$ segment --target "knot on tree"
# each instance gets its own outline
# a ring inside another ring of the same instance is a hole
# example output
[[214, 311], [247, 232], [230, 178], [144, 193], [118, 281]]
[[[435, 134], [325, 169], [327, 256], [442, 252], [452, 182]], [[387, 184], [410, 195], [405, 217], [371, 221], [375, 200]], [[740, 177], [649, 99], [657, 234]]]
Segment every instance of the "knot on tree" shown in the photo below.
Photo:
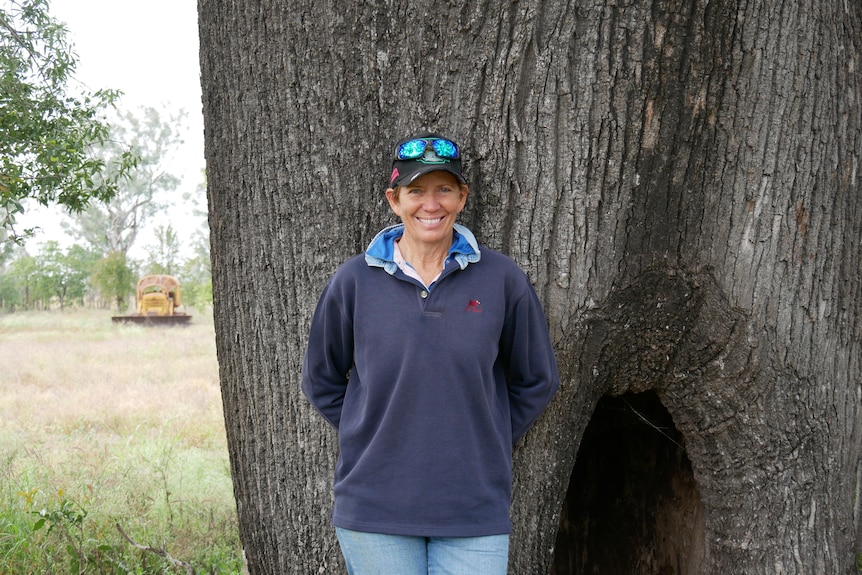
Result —
[[650, 270], [634, 278], [625, 288], [611, 292], [605, 302], [591, 314], [588, 324], [587, 347], [595, 351], [591, 378], [602, 393], [615, 396], [628, 392], [636, 393], [663, 387], [668, 378], [674, 379], [685, 373], [700, 370], [726, 347], [736, 321], [712, 276], [707, 272], [688, 274], [678, 271]]

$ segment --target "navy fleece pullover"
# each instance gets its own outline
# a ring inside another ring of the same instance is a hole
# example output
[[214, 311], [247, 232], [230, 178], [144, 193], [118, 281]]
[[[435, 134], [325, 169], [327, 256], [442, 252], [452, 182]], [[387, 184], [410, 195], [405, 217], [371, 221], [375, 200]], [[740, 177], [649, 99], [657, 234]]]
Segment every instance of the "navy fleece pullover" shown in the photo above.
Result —
[[391, 260], [391, 243], [401, 234], [399, 225], [380, 232], [364, 255], [352, 258], [340, 267], [323, 290], [312, 323], [303, 368], [302, 391], [338, 433], [340, 452], [335, 472], [333, 523], [339, 527], [366, 532], [426, 536], [476, 536], [510, 533], [509, 513], [512, 479], [512, 446], [536, 420], [558, 388], [559, 377], [543, 311], [526, 274], [508, 257], [483, 247], [481, 253], [468, 229], [457, 226], [449, 260], [440, 278], [428, 289], [402, 272]]

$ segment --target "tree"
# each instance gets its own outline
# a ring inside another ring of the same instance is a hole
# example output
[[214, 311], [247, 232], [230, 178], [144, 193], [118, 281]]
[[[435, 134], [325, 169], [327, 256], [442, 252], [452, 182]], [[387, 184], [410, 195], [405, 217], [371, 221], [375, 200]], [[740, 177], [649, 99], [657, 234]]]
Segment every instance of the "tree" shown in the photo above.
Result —
[[36, 284], [39, 273], [38, 261], [32, 256], [24, 253], [19, 257], [10, 263], [10, 268], [9, 275], [12, 279], [12, 283], [18, 291], [18, 297], [13, 300], [13, 306], [16, 301], [25, 309], [29, 309], [40, 300]]
[[146, 249], [148, 256], [148, 260], [145, 264], [147, 269], [146, 273], [153, 274], [162, 274], [173, 275], [177, 273], [180, 244], [180, 239], [171, 224], [157, 226], [155, 230], [156, 243], [149, 245]]
[[192, 238], [192, 255], [182, 264], [180, 275], [182, 283], [184, 305], [197, 308], [202, 310], [213, 304], [212, 285], [212, 276], [210, 258], [210, 248], [208, 228], [205, 221], [203, 225], [196, 231]]
[[117, 98], [118, 92], [109, 90], [83, 91], [78, 95], [71, 94], [67, 85], [74, 76], [76, 57], [66, 37], [67, 29], [48, 14], [48, 0], [8, 0], [0, 9], [0, 228], [6, 236], [19, 242], [33, 230], [15, 231], [16, 216], [24, 212], [26, 200], [33, 200], [45, 206], [55, 203], [74, 212], [83, 209], [91, 199], [106, 200], [115, 193], [117, 180], [136, 162], [127, 150], [116, 157], [112, 177], [101, 177], [106, 164], [102, 159], [92, 154], [92, 146], [103, 143], [108, 138], [108, 127], [101, 115]]
[[66, 251], [62, 259], [66, 276], [66, 295], [74, 302], [78, 302], [83, 306], [85, 298], [93, 293], [90, 280], [96, 264], [99, 259], [99, 255], [91, 250], [77, 244], [73, 244]]
[[13, 272], [13, 266], [15, 261], [20, 257], [27, 254], [23, 247], [13, 242], [0, 242], [0, 308], [4, 308], [9, 311], [13, 311], [15, 307], [21, 303], [21, 296], [18, 286], [17, 278]]
[[5, 269], [0, 271], [0, 309], [4, 309], [11, 312], [20, 302], [20, 295], [13, 277]]
[[56, 241], [49, 241], [42, 246], [39, 253], [34, 259], [36, 266], [34, 280], [35, 292], [46, 308], [50, 307], [52, 300], [56, 299], [62, 311], [69, 299], [82, 302], [87, 289], [90, 276], [93, 271], [94, 265], [98, 259], [98, 255], [76, 244], [71, 246], [64, 252]]
[[[99, 152], [105, 164], [116, 165], [127, 149], [132, 150], [138, 160], [133, 170], [127, 171], [114, 196], [100, 204], [92, 204], [84, 210], [72, 215], [74, 223], [71, 229], [73, 235], [104, 254], [119, 252], [126, 254], [136, 240], [139, 229], [158, 211], [167, 209], [170, 204], [168, 199], [159, 197], [159, 193], [174, 191], [179, 184], [179, 179], [167, 171], [168, 160], [181, 143], [180, 130], [186, 114], [180, 111], [163, 120], [155, 108], [146, 107], [137, 112], [120, 113], [111, 127], [111, 138], [101, 145]], [[109, 179], [119, 178], [119, 174], [107, 169], [105, 177]]]
[[7, 248], [0, 248], [0, 305], [12, 311], [16, 305], [22, 305], [26, 308], [49, 309], [58, 304], [61, 311], [68, 304], [83, 304], [86, 296], [91, 294], [90, 279], [99, 255], [79, 245], [75, 244], [63, 250], [56, 241], [48, 241], [41, 245], [35, 256], [29, 255], [24, 247], [12, 242], [2, 243]]
[[106, 301], [114, 301], [117, 306], [117, 310], [121, 312], [127, 309], [129, 295], [134, 292], [135, 274], [127, 262], [126, 255], [119, 250], [108, 254], [96, 263], [92, 279], [93, 283]]
[[192, 256], [184, 262], [181, 274], [183, 286], [184, 300], [187, 306], [197, 307], [202, 310], [213, 304], [209, 229], [207, 221], [206, 188], [206, 179], [204, 173], [203, 181], [197, 186], [193, 195], [188, 193], [184, 194], [184, 199], [192, 204], [191, 213], [196, 217], [201, 217], [201, 223], [193, 233], [191, 242]]
[[[708, 0], [656, 2], [404, 2], [239, 3], [199, 0], [215, 320], [225, 416], [242, 540], [252, 573], [336, 573], [340, 556], [328, 522], [335, 438], [299, 394], [300, 366], [309, 319], [326, 278], [388, 221], [382, 195], [391, 140], [422, 126], [444, 130], [465, 144], [473, 192], [463, 219], [485, 244], [509, 254], [528, 271], [546, 308], [565, 384], [550, 409], [517, 449], [511, 573], [848, 573], [860, 548], [858, 477], [862, 470], [862, 277], [858, 255], [862, 232], [862, 198], [857, 173], [861, 154], [862, 4], [829, 0], [800, 2]], [[626, 527], [619, 537], [607, 536], [615, 522]], [[628, 421], [650, 422], [631, 432]]]

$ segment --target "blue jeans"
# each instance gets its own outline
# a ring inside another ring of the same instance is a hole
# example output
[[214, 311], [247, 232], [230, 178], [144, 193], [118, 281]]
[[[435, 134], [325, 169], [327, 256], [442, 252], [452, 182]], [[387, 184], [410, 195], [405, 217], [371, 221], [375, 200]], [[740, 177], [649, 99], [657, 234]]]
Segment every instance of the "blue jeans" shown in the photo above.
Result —
[[507, 575], [509, 535], [501, 535], [474, 537], [418, 537], [358, 532], [340, 528], [335, 529], [347, 566], [349, 575]]

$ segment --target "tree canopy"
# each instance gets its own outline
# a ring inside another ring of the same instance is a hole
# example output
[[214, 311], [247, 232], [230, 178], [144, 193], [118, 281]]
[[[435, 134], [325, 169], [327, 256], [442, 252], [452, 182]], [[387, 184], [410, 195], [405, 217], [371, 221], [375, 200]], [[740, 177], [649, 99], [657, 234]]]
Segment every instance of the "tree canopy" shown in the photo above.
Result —
[[104, 253], [119, 251], [126, 254], [135, 242], [140, 230], [150, 218], [160, 210], [165, 210], [169, 202], [156, 196], [161, 192], [173, 192], [180, 183], [180, 179], [168, 171], [167, 162], [182, 142], [180, 131], [187, 114], [181, 110], [164, 119], [155, 108], [145, 107], [136, 112], [120, 112], [109, 128], [110, 139], [96, 147], [94, 151], [106, 166], [99, 180], [117, 181], [122, 175], [116, 172], [123, 161], [123, 157], [130, 149], [137, 159], [136, 166], [128, 171], [111, 198], [103, 202], [91, 204], [73, 215], [74, 224], [70, 229], [73, 235]]
[[119, 156], [109, 178], [101, 176], [105, 168], [105, 160], [93, 153], [94, 145], [106, 143], [110, 128], [101, 113], [113, 105], [120, 92], [109, 90], [70, 90], [76, 67], [76, 55], [67, 37], [67, 28], [49, 15], [47, 0], [10, 0], [0, 7], [0, 228], [8, 238], [19, 241], [32, 230], [15, 231], [16, 216], [24, 212], [28, 200], [47, 206], [55, 203], [72, 212], [81, 211], [91, 199], [108, 200], [115, 194], [117, 183], [135, 163], [135, 156], [128, 150]]

